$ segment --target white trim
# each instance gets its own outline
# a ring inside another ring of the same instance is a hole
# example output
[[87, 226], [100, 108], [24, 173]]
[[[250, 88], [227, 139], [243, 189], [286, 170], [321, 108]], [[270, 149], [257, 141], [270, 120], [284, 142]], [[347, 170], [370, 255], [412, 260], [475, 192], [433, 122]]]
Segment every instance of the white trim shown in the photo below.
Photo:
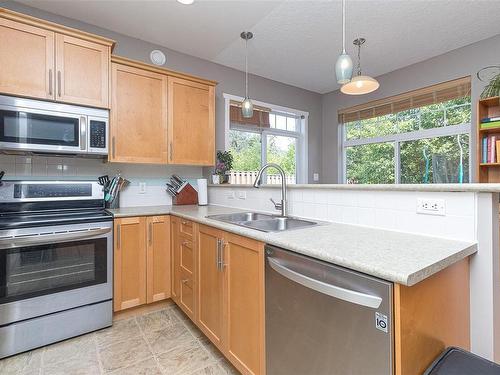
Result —
[[[308, 120], [309, 112], [299, 110], [291, 108], [263, 102], [252, 99], [252, 102], [256, 105], [268, 108], [272, 111], [292, 114], [300, 117], [300, 125], [299, 131], [288, 131], [272, 128], [263, 130], [262, 133], [261, 163], [264, 164], [267, 158], [266, 151], [267, 135], [275, 135], [280, 136], [293, 137], [297, 139], [297, 151], [296, 156], [300, 154], [300, 157], [296, 157], [296, 184], [308, 183]], [[244, 97], [223, 93], [225, 109], [225, 113], [224, 142], [225, 150], [228, 150], [230, 146], [229, 138], [230, 122], [230, 101], [243, 101]], [[241, 130], [246, 131], [243, 127]]]
[[[376, 143], [399, 142], [416, 140], [444, 136], [461, 134], [470, 133], [471, 128], [471, 124], [462, 124], [458, 125], [454, 125], [428, 129], [419, 130], [411, 132], [392, 134], [378, 137], [348, 140], [344, 140], [344, 148], [346, 147], [363, 145]], [[341, 127], [345, 128], [344, 123]]]
[[[309, 116], [309, 112], [304, 111], [291, 108], [273, 104], [260, 101], [253, 99], [252, 100], [253, 104], [260, 106], [269, 108], [274, 111], [288, 112], [289, 113], [295, 114], [301, 116]], [[227, 100], [242, 101], [245, 99], [243, 97], [230, 94], [226, 93], [223, 93], [223, 97]]]

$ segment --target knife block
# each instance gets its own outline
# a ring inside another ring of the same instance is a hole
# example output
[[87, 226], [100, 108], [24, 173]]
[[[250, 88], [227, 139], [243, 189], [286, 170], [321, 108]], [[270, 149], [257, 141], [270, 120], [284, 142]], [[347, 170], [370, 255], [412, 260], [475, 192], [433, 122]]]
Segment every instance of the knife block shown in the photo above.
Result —
[[192, 185], [188, 183], [179, 191], [177, 196], [173, 197], [172, 201], [174, 206], [175, 205], [196, 205], [198, 202], [198, 194], [196, 190], [191, 186]]

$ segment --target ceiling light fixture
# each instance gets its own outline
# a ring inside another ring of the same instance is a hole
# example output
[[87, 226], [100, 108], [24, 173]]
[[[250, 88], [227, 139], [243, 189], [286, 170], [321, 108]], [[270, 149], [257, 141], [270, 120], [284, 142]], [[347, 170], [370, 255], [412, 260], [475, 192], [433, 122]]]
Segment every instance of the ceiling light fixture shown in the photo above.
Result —
[[342, 93], [350, 95], [361, 95], [373, 92], [379, 88], [379, 82], [375, 79], [369, 76], [361, 75], [361, 59], [360, 54], [361, 46], [367, 41], [363, 38], [357, 38], [352, 43], [358, 47], [358, 56], [357, 75], [352, 78], [350, 82], [343, 85], [340, 89]]
[[351, 57], [346, 53], [345, 42], [346, 33], [345, 32], [345, 27], [346, 23], [345, 18], [346, 0], [342, 0], [342, 52], [339, 56], [336, 62], [335, 67], [336, 78], [338, 84], [343, 84], [347, 83], [351, 80], [353, 71], [353, 63]]
[[186, 5], [190, 5], [194, 3], [194, 0], [176, 0], [180, 3]]
[[248, 40], [253, 39], [253, 33], [243, 31], [240, 36], [245, 42], [245, 98], [242, 104], [242, 114], [244, 118], [253, 118], [253, 104], [248, 95]]

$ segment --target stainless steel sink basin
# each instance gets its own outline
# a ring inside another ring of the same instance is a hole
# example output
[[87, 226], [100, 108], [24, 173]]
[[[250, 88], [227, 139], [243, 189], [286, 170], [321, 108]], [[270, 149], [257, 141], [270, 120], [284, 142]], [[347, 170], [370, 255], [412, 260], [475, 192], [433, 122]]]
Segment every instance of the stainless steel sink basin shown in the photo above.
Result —
[[239, 213], [214, 215], [206, 216], [208, 218], [245, 227], [266, 232], [276, 232], [304, 228], [316, 225], [319, 223], [311, 221], [287, 217], [280, 217], [272, 215], [252, 212], [245, 212]]
[[239, 223], [243, 226], [267, 232], [274, 232], [290, 230], [309, 227], [313, 226], [318, 224], [315, 222], [287, 217], [274, 217], [276, 218], [269, 219], [250, 221]]
[[211, 215], [206, 217], [208, 218], [224, 222], [233, 223], [248, 222], [257, 220], [270, 219], [274, 217], [273, 215], [259, 213], [251, 212], [243, 212], [241, 213], [222, 214], [216, 215]]

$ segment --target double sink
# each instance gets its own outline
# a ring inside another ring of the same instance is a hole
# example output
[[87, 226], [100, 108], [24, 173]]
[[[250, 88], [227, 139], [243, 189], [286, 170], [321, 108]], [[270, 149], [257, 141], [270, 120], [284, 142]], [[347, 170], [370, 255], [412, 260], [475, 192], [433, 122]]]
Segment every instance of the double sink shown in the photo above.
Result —
[[244, 227], [265, 232], [278, 232], [309, 227], [311, 226], [318, 225], [318, 223], [311, 221], [288, 217], [277, 216], [273, 215], [253, 212], [243, 212], [239, 213], [212, 215], [207, 216], [207, 218]]

